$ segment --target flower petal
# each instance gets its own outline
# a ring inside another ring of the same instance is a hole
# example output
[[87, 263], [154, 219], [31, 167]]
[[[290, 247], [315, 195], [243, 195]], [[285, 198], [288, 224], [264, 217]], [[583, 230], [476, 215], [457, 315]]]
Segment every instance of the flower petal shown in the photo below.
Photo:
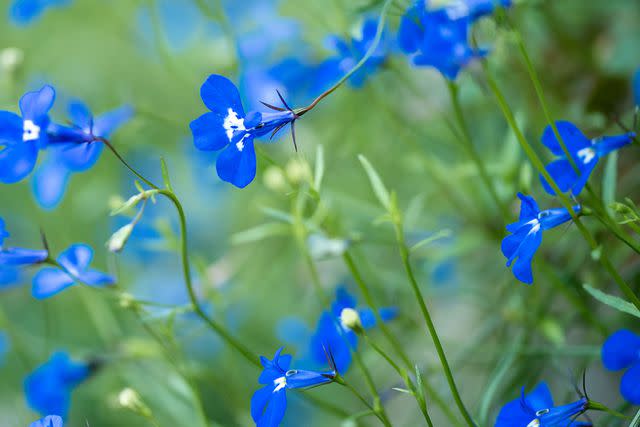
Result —
[[13, 22], [18, 25], [25, 25], [31, 22], [42, 14], [42, 13], [46, 8], [46, 4], [38, 0], [15, 0], [11, 6], [10, 11], [10, 17]]
[[[579, 178], [575, 172], [570, 162], [565, 157], [557, 160], [550, 162], [545, 168], [560, 190], [563, 194], [573, 187]], [[549, 195], [555, 195], [555, 192], [551, 186], [541, 173], [540, 176], [540, 180], [545, 190]]]
[[105, 273], [95, 270], [89, 270], [82, 272], [78, 275], [78, 279], [82, 282], [88, 285], [99, 287], [110, 285], [114, 284], [116, 281], [114, 277]]
[[0, 251], [0, 266], [16, 266], [36, 264], [42, 262], [47, 258], [48, 254], [46, 250], [38, 250], [22, 248], [7, 248]]
[[69, 178], [71, 174], [68, 168], [63, 165], [55, 155], [47, 160], [44, 164], [40, 165], [33, 177], [32, 184], [32, 189], [37, 202], [43, 209], [53, 209], [59, 204], [65, 192]]
[[58, 262], [72, 275], [78, 277], [87, 269], [93, 257], [93, 251], [91, 247], [85, 244], [73, 244], [58, 256]]
[[23, 121], [21, 117], [14, 113], [7, 111], [0, 111], [0, 146], [5, 145], [11, 146], [15, 144], [22, 143], [23, 127]]
[[257, 390], [253, 395], [251, 399], [251, 414], [253, 419], [256, 424], [260, 421], [270, 400], [273, 393], [274, 387], [273, 385], [268, 385]]
[[194, 140], [194, 143], [197, 149], [207, 151], [216, 151], [221, 149], [228, 145], [230, 141], [226, 131], [223, 126], [224, 122], [224, 117], [216, 113], [209, 112], [204, 114], [190, 123], [190, 126]]
[[222, 180], [230, 183], [239, 188], [244, 188], [254, 180], [256, 173], [256, 157], [253, 142], [253, 138], [247, 135], [244, 139], [236, 144], [231, 144], [219, 154], [216, 164], [216, 168], [218, 175]]
[[39, 122], [45, 117], [46, 117], [55, 100], [55, 90], [50, 85], [45, 85], [39, 91], [28, 92], [22, 96], [19, 103], [23, 119]]
[[201, 87], [201, 97], [204, 103], [211, 111], [225, 117], [228, 113], [228, 108], [232, 109], [240, 118], [244, 117], [244, 111], [238, 89], [228, 78], [220, 75], [210, 75]]
[[537, 217], [540, 210], [534, 198], [530, 196], [519, 193], [517, 195], [521, 201], [519, 220], [529, 220]]
[[65, 146], [59, 148], [58, 159], [65, 164], [68, 169], [75, 172], [81, 172], [90, 169], [98, 160], [104, 148], [104, 144], [96, 141], [89, 143], [60, 144]]
[[0, 182], [7, 184], [15, 183], [20, 181], [30, 174], [36, 163], [38, 154], [38, 150], [33, 141], [29, 141], [11, 146], [6, 146], [3, 150], [0, 146]]
[[95, 118], [93, 126], [93, 134], [100, 137], [107, 138], [120, 127], [122, 126], [132, 118], [134, 114], [134, 109], [129, 105], [125, 105], [123, 106], [100, 115]]
[[55, 415], [51, 415], [45, 417], [30, 424], [30, 427], [63, 427], [63, 419], [59, 416]]
[[528, 407], [535, 411], [536, 411], [548, 408], [552, 408], [554, 404], [552, 395], [546, 383], [541, 381], [532, 391], [525, 395], [524, 400]]
[[615, 332], [607, 338], [602, 347], [601, 354], [603, 364], [608, 370], [615, 371], [623, 369], [640, 360], [640, 337], [631, 331], [626, 329], [622, 329]]
[[620, 391], [623, 397], [630, 403], [636, 405], [640, 405], [640, 363], [635, 363], [632, 367], [628, 369], [622, 377], [620, 387]]
[[268, 405], [264, 413], [257, 423], [257, 427], [278, 427], [285, 415], [287, 404], [286, 393], [284, 388], [273, 393]]
[[[559, 134], [567, 149], [572, 155], [581, 149], [591, 146], [591, 142], [573, 123], [566, 121], [556, 121], [556, 126]], [[553, 153], [558, 156], [565, 157], [565, 153], [556, 137], [556, 136], [551, 125], [548, 125], [545, 129], [541, 138], [542, 143]]]
[[68, 106], [68, 115], [70, 120], [72, 124], [80, 128], [84, 131], [90, 133], [93, 127], [93, 116], [87, 105], [80, 101], [72, 101]]
[[63, 271], [55, 268], [46, 268], [39, 271], [34, 277], [32, 283], [32, 294], [35, 299], [43, 299], [48, 298], [71, 286], [75, 283], [73, 278]]

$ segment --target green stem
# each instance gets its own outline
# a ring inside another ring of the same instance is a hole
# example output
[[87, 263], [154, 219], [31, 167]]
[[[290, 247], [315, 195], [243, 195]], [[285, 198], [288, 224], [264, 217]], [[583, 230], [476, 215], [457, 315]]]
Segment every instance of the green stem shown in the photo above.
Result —
[[394, 225], [396, 236], [403, 265], [419, 306], [437, 352], [446, 378], [450, 389], [459, 410], [466, 422], [470, 427], [474, 427], [475, 424], [464, 404], [461, 398], [443, 348], [433, 322], [414, 274], [410, 263], [409, 252], [405, 239], [400, 218], [395, 218]]
[[508, 210], [506, 205], [502, 202], [490, 177], [483, 161], [475, 147], [467, 124], [464, 116], [459, 97], [459, 89], [457, 84], [453, 81], [447, 79], [447, 84], [456, 119], [462, 132], [462, 137], [461, 139], [468, 154], [477, 167], [480, 176], [496, 205], [498, 207], [504, 218], [508, 218]]
[[[482, 61], [483, 66], [487, 82], [497, 101], [504, 116], [525, 153], [539, 173], [544, 177], [551, 186], [563, 205], [571, 216], [577, 227], [593, 251], [598, 249], [599, 245], [595, 239], [584, 225], [574, 210], [571, 202], [567, 196], [561, 192], [556, 183], [545, 168], [543, 163], [522, 133], [508, 104], [504, 96], [500, 90], [490, 71], [486, 61]], [[601, 253], [599, 258], [600, 262], [614, 280], [620, 289], [631, 302], [640, 310], [640, 300], [635, 294], [631, 288], [624, 280], [610, 262], [606, 251], [600, 251]]]

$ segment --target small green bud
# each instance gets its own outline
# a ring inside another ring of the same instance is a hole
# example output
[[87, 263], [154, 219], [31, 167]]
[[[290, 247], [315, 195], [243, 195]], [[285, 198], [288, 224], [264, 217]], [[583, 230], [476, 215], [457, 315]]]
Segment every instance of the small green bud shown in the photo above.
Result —
[[107, 242], [106, 245], [109, 251], [116, 253], [121, 251], [131, 235], [134, 227], [134, 223], [129, 223], [116, 231], [110, 238]]
[[268, 166], [263, 175], [263, 181], [265, 186], [269, 189], [275, 192], [284, 192], [287, 188], [287, 184], [286, 179], [282, 170], [280, 167], [271, 165], [273, 166]]
[[134, 390], [130, 388], [125, 388], [119, 393], [118, 398], [118, 404], [123, 408], [128, 409], [146, 418], [152, 418], [152, 412], [150, 408], [143, 402], [139, 394]]

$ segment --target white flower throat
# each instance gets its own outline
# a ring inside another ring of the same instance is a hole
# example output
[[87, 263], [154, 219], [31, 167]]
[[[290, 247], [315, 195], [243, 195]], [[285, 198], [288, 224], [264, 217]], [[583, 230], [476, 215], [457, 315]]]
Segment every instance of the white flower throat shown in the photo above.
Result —
[[25, 142], [29, 141], [38, 140], [40, 135], [41, 128], [34, 123], [33, 121], [29, 120], [24, 120], [23, 125], [23, 141]]
[[578, 158], [582, 161], [583, 164], [587, 164], [591, 162], [594, 158], [596, 154], [594, 149], [590, 147], [586, 147], [578, 151], [577, 154]]
[[276, 386], [273, 392], [275, 392], [274, 393], [279, 391], [286, 387], [286, 377], [284, 376], [277, 378], [274, 381], [274, 385]]

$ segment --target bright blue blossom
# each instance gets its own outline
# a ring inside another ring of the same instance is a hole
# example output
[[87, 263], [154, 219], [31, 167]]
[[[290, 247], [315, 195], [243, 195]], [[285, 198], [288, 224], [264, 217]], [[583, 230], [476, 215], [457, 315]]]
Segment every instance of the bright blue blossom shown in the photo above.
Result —
[[[336, 290], [336, 297], [329, 311], [322, 312], [314, 333], [310, 336], [309, 349], [309, 358], [314, 365], [319, 366], [326, 364], [326, 351], [330, 352], [333, 357], [337, 371], [343, 373], [348, 370], [352, 360], [351, 352], [357, 348], [358, 338], [355, 332], [343, 325], [340, 319], [342, 311], [346, 308], [356, 309], [357, 303], [355, 297], [348, 293], [345, 287], [340, 286]], [[363, 328], [368, 329], [375, 327], [376, 323], [376, 316], [371, 308], [363, 308], [357, 310], [361, 320]], [[381, 308], [379, 314], [384, 322], [391, 320], [397, 316], [397, 308]]]
[[305, 389], [329, 383], [333, 381], [337, 374], [335, 370], [323, 372], [290, 369], [292, 359], [290, 355], [281, 355], [282, 347], [275, 353], [273, 361], [261, 356], [261, 362], [264, 368], [258, 381], [265, 386], [255, 392], [251, 400], [251, 416], [258, 427], [277, 427], [284, 417], [287, 405], [286, 390], [300, 388]]
[[38, 18], [50, 7], [58, 7], [68, 5], [72, 0], [14, 0], [10, 8], [10, 19], [17, 25], [21, 25], [21, 26], [29, 24]]
[[[10, 236], [4, 227], [4, 222], [2, 218], [0, 218], [0, 269], [8, 272], [6, 273], [9, 277], [13, 274], [11, 272], [15, 267], [31, 265], [41, 263], [47, 259], [49, 253], [45, 250], [38, 250], [15, 247], [5, 247], [3, 246], [5, 238]], [[0, 276], [4, 276], [5, 273], [0, 273]]]
[[34, 276], [32, 286], [32, 295], [38, 299], [44, 299], [50, 297], [79, 282], [90, 286], [101, 287], [113, 284], [115, 283], [115, 278], [107, 274], [89, 268], [93, 255], [93, 250], [88, 245], [82, 244], [74, 244], [58, 256], [57, 261], [61, 268], [45, 268], [41, 270]]
[[[326, 42], [329, 48], [336, 52], [336, 56], [328, 58], [319, 65], [316, 72], [316, 84], [324, 90], [335, 83], [355, 66], [366, 53], [374, 41], [377, 30], [377, 20], [369, 19], [363, 22], [360, 36], [349, 40], [345, 40], [337, 36], [330, 36]], [[372, 54], [359, 70], [354, 73], [349, 79], [349, 83], [355, 88], [359, 88], [363, 86], [369, 76], [375, 73], [384, 63], [387, 57], [388, 51], [385, 33], [383, 33], [380, 42]]]
[[38, 420], [31, 423], [29, 427], [63, 427], [63, 420], [60, 416], [54, 415], [50, 415]]
[[602, 347], [601, 355], [604, 366], [609, 370], [616, 371], [626, 369], [620, 384], [620, 393], [630, 403], [636, 405], [640, 405], [640, 336], [626, 329], [621, 329], [607, 338]]
[[90, 376], [92, 369], [89, 364], [82, 362], [74, 362], [66, 352], [55, 352], [49, 360], [34, 370], [24, 381], [24, 387], [27, 403], [34, 410], [42, 415], [51, 414], [59, 414], [62, 418], [66, 418], [70, 407], [72, 391]]
[[133, 109], [129, 106], [124, 106], [108, 112], [94, 118], [89, 109], [82, 102], [73, 102], [69, 104], [68, 113], [71, 124], [67, 126], [51, 122], [47, 130], [50, 144], [48, 148], [49, 156], [46, 162], [40, 166], [34, 175], [32, 183], [34, 195], [40, 206], [46, 209], [54, 208], [62, 200], [70, 175], [74, 173], [86, 171], [96, 163], [103, 149], [103, 143], [98, 139], [110, 137], [111, 133], [128, 121], [133, 116]]
[[293, 123], [299, 116], [285, 105], [286, 108], [272, 107], [275, 112], [267, 112], [263, 113], [255, 111], [245, 114], [238, 89], [228, 78], [218, 75], [210, 75], [201, 88], [201, 97], [204, 103], [211, 111], [201, 116], [190, 124], [196, 148], [205, 151], [214, 151], [223, 150], [217, 158], [216, 167], [218, 175], [222, 180], [230, 183], [240, 188], [244, 188], [254, 179], [256, 172], [256, 157], [253, 142], [255, 138], [270, 134], [274, 134], [289, 123]]
[[495, 427], [570, 427], [591, 426], [591, 423], [575, 421], [575, 418], [587, 410], [588, 401], [584, 397], [570, 404], [559, 406], [554, 405], [553, 398], [549, 389], [545, 382], [541, 382], [529, 393], [525, 395], [525, 389], [522, 387], [521, 397], [514, 400], [504, 405], [501, 410], [495, 423]]
[[19, 104], [22, 115], [21, 117], [14, 113], [6, 111], [0, 111], [0, 182], [8, 184], [18, 182], [27, 176], [33, 169], [36, 163], [39, 150], [45, 148], [48, 142], [47, 129], [49, 122], [48, 112], [53, 105], [55, 98], [55, 90], [50, 86], [45, 86], [38, 91], [26, 93], [20, 100]]
[[[501, 247], [503, 253], [507, 260], [508, 268], [513, 262], [513, 275], [522, 282], [529, 284], [533, 284], [533, 277], [531, 263], [534, 255], [542, 242], [542, 237], [544, 231], [558, 226], [571, 220], [571, 216], [565, 208], [557, 208], [541, 211], [533, 197], [517, 193], [522, 203], [518, 222], [507, 225], [506, 230], [512, 233], [503, 239]], [[580, 212], [580, 206], [575, 206], [573, 211]]]
[[[605, 136], [593, 139], [588, 138], [573, 124], [567, 121], [557, 121], [556, 125], [561, 138], [580, 172], [579, 176], [567, 158], [551, 126], [546, 127], [541, 139], [543, 144], [555, 155], [559, 157], [545, 167], [562, 192], [571, 191], [574, 196], [580, 194], [600, 158], [631, 143], [635, 136], [634, 132], [615, 136]], [[541, 174], [540, 179], [546, 191], [550, 194], [555, 195], [554, 191]]]
[[483, 57], [488, 52], [485, 50], [472, 48], [469, 44], [468, 39], [470, 24], [481, 14], [485, 14], [484, 2], [472, 2], [478, 4], [474, 7], [467, 7], [463, 10], [458, 6], [428, 10], [424, 0], [417, 0], [406, 12], [401, 19], [398, 36], [398, 42], [402, 51], [412, 56], [413, 64], [419, 66], [430, 66], [435, 68], [449, 80], [455, 80], [460, 70], [469, 64], [472, 60]]

